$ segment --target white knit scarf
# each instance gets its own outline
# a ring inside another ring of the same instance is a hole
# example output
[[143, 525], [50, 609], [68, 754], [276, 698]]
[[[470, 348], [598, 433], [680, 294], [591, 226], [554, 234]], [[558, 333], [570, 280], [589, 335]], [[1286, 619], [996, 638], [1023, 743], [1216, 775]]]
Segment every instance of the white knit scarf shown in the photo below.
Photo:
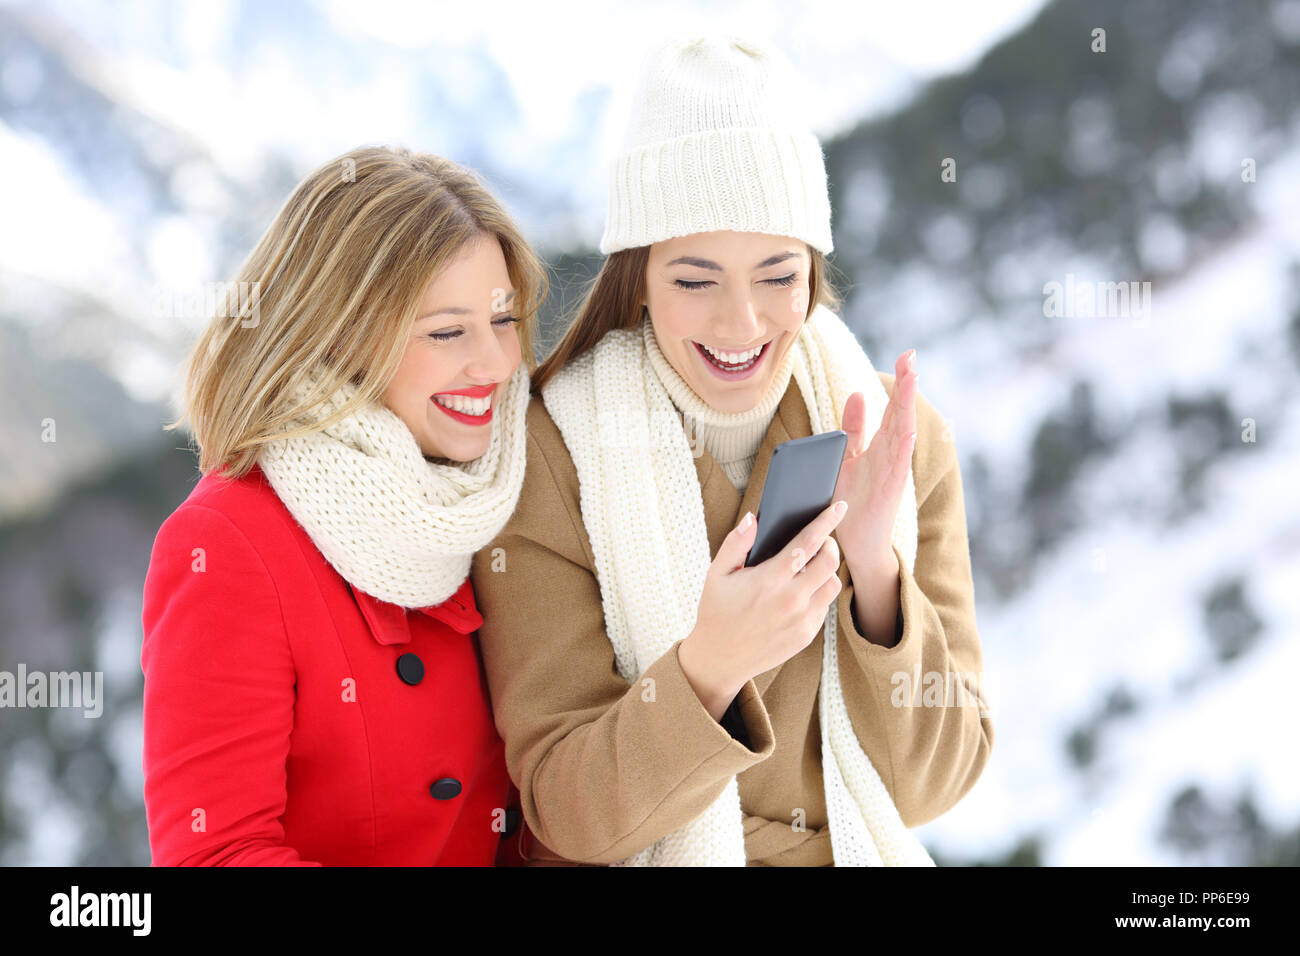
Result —
[[[686, 434], [668, 394], [648, 362], [642, 328], [608, 332], [595, 347], [567, 364], [543, 389], [542, 397], [572, 456], [580, 482], [580, 506], [596, 565], [608, 636], [614, 648], [618, 671], [630, 683], [692, 629], [711, 557], [698, 478]], [[825, 618], [819, 704], [824, 789], [836, 866], [935, 865], [918, 838], [905, 826], [888, 792], [853, 731], [838, 676], [836, 603], [832, 603]], [[814, 434], [838, 428], [845, 401], [854, 390], [866, 392], [868, 433], [877, 430], [889, 397], [855, 336], [834, 313], [819, 305], [796, 337], [793, 375], [805, 401]], [[739, 787], [734, 776], [716, 801], [693, 821], [616, 866], [746, 865]], [[914, 562], [917, 540], [917, 505], [911, 468], [891, 537], [909, 570]]]
[[[269, 443], [257, 459], [274, 490], [333, 568], [350, 583], [369, 595], [410, 609], [439, 605], [458, 590], [469, 574], [473, 554], [494, 539], [516, 507], [525, 472], [527, 408], [530, 388], [527, 369], [522, 363], [494, 396], [490, 439], [486, 454], [470, 462], [453, 464], [427, 461], [412, 432], [394, 412], [377, 402], [311, 434]], [[356, 392], [349, 383], [299, 421], [323, 421]], [[310, 392], [311, 380], [298, 393], [299, 400]]]

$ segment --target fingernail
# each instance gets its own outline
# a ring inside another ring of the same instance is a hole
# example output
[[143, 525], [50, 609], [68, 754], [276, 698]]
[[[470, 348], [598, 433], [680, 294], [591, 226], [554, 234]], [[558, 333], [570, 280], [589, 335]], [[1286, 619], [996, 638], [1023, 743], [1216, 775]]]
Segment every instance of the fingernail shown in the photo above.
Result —
[[739, 524], [737, 528], [738, 531], [743, 531], [747, 530], [752, 520], [752, 513], [746, 511], [746, 513]]
[[847, 509], [847, 501], [843, 500], [839, 500], [834, 505], [834, 513], [841, 515], [845, 513]]

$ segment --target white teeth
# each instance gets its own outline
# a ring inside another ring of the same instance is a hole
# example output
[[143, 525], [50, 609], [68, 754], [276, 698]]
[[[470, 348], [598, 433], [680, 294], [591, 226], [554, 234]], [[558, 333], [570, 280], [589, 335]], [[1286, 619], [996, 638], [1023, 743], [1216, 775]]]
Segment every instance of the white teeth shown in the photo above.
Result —
[[467, 415], [478, 416], [485, 415], [491, 406], [491, 394], [480, 399], [461, 395], [434, 395], [433, 400], [443, 406]]
[[755, 358], [762, 352], [763, 345], [744, 352], [729, 352], [718, 350], [699, 342], [704, 349], [721, 362], [733, 365], [747, 362]]

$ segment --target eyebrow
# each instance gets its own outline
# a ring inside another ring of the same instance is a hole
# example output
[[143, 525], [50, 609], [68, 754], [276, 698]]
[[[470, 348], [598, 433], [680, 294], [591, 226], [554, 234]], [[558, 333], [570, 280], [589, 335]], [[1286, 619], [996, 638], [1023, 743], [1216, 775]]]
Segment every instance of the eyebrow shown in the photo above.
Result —
[[[465, 307], [447, 307], [430, 312], [418, 317], [416, 322], [443, 315], [453, 315], [460, 316], [473, 314], [473, 310]], [[515, 296], [518, 290], [512, 290], [505, 296], [505, 300], [508, 304]]]
[[[668, 266], [683, 264], [716, 271], [724, 271], [723, 267], [714, 261], [702, 258], [687, 256], [681, 256], [667, 263]], [[773, 255], [754, 266], [755, 271], [764, 268], [777, 264], [788, 259], [797, 257], [798, 253], [791, 250]]]

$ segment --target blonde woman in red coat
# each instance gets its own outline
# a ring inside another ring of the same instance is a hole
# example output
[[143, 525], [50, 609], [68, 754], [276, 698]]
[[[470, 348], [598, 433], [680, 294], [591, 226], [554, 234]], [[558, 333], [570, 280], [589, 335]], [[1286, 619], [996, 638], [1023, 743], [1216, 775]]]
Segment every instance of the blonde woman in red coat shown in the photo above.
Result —
[[495, 536], [514, 507], [522, 484], [532, 322], [546, 286], [544, 270], [507, 214], [473, 173], [443, 158], [398, 149], [362, 148], [321, 166], [299, 185], [247, 259], [188, 361], [181, 423], [188, 419], [199, 450], [200, 482], [157, 533], [144, 592], [144, 793], [154, 865], [485, 865], [517, 863], [520, 814], [492, 717], [474, 631], [482, 624], [468, 577], [470, 557]]

